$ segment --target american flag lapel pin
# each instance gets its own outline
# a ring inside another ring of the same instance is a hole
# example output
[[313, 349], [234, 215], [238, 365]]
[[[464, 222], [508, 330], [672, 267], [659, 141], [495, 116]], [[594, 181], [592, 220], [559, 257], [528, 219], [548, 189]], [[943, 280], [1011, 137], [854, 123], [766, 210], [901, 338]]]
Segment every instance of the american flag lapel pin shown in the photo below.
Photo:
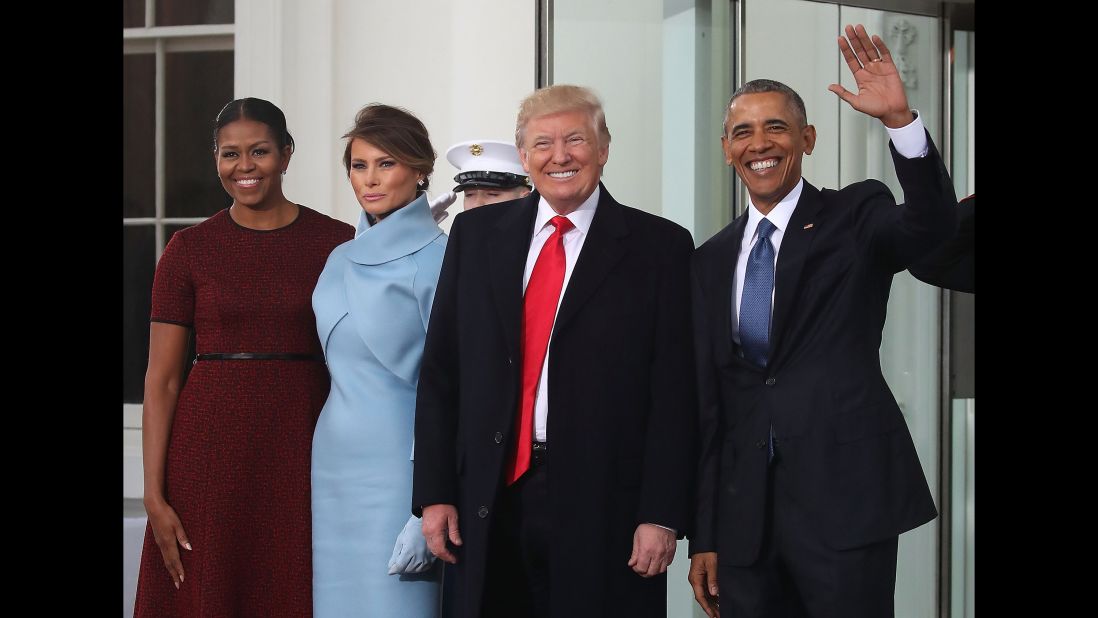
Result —
[[806, 225], [801, 229], [807, 230], [813, 227], [814, 225], [814, 223], [810, 223]]

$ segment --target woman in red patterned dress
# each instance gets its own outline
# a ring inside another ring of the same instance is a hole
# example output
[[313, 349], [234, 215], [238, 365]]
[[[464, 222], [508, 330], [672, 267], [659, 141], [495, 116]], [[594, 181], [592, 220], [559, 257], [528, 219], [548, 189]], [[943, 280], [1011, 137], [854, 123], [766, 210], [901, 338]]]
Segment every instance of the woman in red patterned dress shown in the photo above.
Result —
[[[145, 383], [143, 421], [144, 503], [149, 519], [141, 561], [135, 617], [209, 616], [302, 617], [311, 615], [310, 447], [315, 422], [329, 392], [329, 377], [322, 358], [310, 296], [331, 249], [354, 236], [353, 227], [288, 200], [281, 185], [294, 149], [282, 111], [266, 100], [247, 98], [229, 102], [215, 120], [214, 151], [217, 173], [233, 204], [202, 223], [175, 233], [158, 263], [153, 286], [149, 361]], [[197, 355], [184, 387], [182, 377], [188, 340], [193, 330]]]

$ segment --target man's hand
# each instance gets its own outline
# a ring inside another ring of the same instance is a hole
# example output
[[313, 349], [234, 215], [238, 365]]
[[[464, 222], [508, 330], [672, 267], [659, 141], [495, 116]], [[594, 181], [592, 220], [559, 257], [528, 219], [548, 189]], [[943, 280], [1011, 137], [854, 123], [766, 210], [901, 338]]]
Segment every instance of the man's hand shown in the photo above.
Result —
[[455, 506], [448, 504], [435, 504], [423, 508], [422, 527], [423, 535], [432, 554], [450, 564], [456, 564], [457, 558], [449, 550], [446, 545], [447, 538], [456, 546], [462, 545], [458, 524], [458, 514]]
[[887, 127], [895, 129], [910, 124], [914, 118], [911, 112], [901, 78], [887, 47], [879, 36], [873, 35], [871, 40], [863, 25], [859, 24], [856, 28], [849, 25], [845, 27], [846, 37], [838, 37], [839, 48], [857, 84], [858, 95], [852, 93], [839, 84], [831, 84], [828, 89], [836, 94], [856, 110], [881, 120]]
[[691, 563], [688, 576], [688, 580], [693, 588], [695, 599], [707, 616], [711, 618], [719, 618], [719, 595], [716, 552], [699, 552], [690, 557]]
[[673, 560], [676, 548], [675, 538], [671, 531], [656, 525], [646, 523], [638, 525], [634, 535], [632, 553], [627, 565], [632, 567], [634, 571], [643, 577], [649, 577], [666, 572], [667, 568]]

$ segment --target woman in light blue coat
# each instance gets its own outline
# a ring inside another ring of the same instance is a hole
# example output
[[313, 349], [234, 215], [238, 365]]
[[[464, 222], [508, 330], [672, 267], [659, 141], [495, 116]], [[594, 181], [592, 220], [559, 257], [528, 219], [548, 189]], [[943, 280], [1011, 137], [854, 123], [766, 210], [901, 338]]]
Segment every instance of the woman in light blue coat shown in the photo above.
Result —
[[318, 331], [331, 376], [331, 389], [316, 426], [312, 446], [313, 599], [315, 618], [377, 616], [382, 617], [435, 618], [439, 613], [441, 566], [428, 551], [418, 518], [410, 517], [414, 417], [417, 383], [428, 320], [447, 240], [432, 216], [425, 191], [435, 158], [425, 126], [406, 110], [373, 103], [358, 111], [353, 128], [343, 137], [348, 139], [344, 162], [352, 188], [363, 209], [359, 235], [332, 251], [312, 296]]

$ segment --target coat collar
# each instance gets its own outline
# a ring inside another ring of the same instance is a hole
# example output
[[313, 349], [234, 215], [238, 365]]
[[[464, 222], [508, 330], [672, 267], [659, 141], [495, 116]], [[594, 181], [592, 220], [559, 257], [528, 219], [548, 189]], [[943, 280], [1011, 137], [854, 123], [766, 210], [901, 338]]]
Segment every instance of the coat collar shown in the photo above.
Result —
[[629, 233], [623, 206], [615, 200], [600, 182], [600, 195], [597, 208], [582, 249], [561, 301], [554, 327], [554, 332], [562, 332], [570, 320], [575, 316], [586, 301], [591, 297], [608, 274], [627, 252], [623, 240]]
[[790, 218], [788, 227], [783, 236], [775, 273], [775, 297], [770, 339], [770, 350], [768, 367], [772, 367], [781, 362], [787, 351], [782, 345], [786, 331], [790, 312], [796, 298], [802, 272], [813, 241], [817, 234], [817, 216], [824, 203], [819, 190], [805, 180], [803, 189], [795, 210]]
[[391, 261], [411, 254], [423, 248], [443, 233], [432, 217], [425, 192], [421, 192], [415, 200], [394, 212], [377, 224], [367, 226], [350, 244], [347, 253], [348, 259], [358, 264], [375, 265]]

